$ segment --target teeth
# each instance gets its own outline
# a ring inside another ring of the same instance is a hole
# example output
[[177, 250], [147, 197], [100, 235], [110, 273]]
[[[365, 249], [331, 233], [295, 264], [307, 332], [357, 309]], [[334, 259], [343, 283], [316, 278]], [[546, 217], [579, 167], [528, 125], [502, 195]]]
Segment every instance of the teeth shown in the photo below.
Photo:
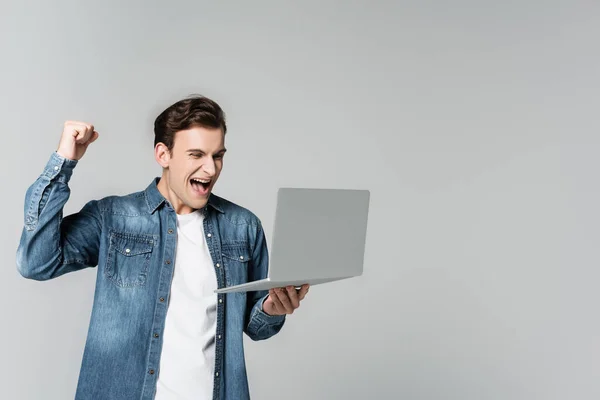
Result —
[[210, 180], [207, 180], [195, 179], [196, 178], [192, 179], [192, 181], [200, 183], [204, 183], [205, 184], [210, 182]]

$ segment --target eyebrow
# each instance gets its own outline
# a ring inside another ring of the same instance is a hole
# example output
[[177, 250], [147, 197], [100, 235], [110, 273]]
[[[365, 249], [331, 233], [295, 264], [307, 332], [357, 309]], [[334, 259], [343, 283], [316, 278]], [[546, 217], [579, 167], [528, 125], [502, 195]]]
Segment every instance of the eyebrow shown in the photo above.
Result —
[[[200, 149], [188, 149], [187, 152], [190, 153], [197, 153], [206, 154], [206, 152]], [[225, 148], [223, 148], [221, 149], [214, 153], [216, 154], [224, 153], [228, 150]]]

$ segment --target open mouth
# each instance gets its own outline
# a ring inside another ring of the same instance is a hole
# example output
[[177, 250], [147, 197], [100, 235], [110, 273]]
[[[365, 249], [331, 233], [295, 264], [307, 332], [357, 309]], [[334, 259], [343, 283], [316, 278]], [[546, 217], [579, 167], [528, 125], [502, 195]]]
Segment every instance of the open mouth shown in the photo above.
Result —
[[194, 191], [198, 193], [203, 195], [207, 193], [209, 188], [211, 184], [211, 180], [207, 180], [195, 178], [191, 178], [193, 179], [190, 179], [190, 183]]

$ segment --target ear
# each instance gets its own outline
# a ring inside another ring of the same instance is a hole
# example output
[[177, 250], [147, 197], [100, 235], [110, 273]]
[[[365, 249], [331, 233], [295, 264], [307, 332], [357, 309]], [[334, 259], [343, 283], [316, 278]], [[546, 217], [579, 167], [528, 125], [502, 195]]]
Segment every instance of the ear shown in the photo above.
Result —
[[162, 168], [168, 168], [169, 166], [170, 156], [170, 152], [167, 147], [164, 143], [157, 143], [154, 150], [155, 154], [155, 160], [160, 164]]

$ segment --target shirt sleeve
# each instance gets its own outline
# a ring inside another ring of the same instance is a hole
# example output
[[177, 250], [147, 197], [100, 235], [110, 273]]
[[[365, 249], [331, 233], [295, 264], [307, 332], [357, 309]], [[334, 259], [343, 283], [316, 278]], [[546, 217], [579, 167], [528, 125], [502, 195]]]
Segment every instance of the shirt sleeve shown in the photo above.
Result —
[[17, 269], [23, 277], [36, 280], [48, 280], [72, 271], [97, 265], [100, 242], [101, 226], [101, 216], [97, 201], [89, 201], [79, 212], [63, 218], [63, 209], [70, 196], [69, 182], [78, 161], [65, 158], [54, 151], [40, 175], [28, 189], [25, 195], [24, 208], [24, 223], [16, 257]]
[[[247, 322], [245, 331], [250, 338], [254, 340], [262, 340], [270, 338], [281, 330], [286, 320], [285, 315], [279, 316], [272, 316], [265, 313], [262, 305], [268, 296], [268, 291], [258, 291], [248, 292], [246, 319]], [[259, 221], [256, 227], [250, 274], [249, 280], [258, 280], [267, 278], [269, 256], [265, 236], [262, 226]]]

